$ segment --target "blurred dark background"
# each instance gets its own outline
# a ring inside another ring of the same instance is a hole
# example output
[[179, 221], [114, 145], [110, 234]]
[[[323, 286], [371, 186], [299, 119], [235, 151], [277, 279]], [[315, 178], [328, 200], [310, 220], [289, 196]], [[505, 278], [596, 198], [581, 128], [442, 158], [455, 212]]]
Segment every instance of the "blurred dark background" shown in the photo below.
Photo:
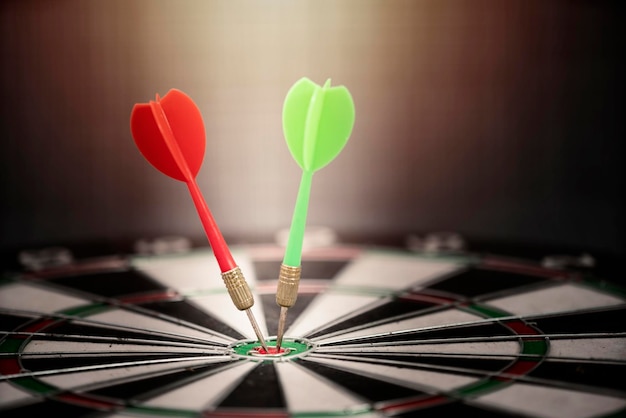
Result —
[[620, 259], [625, 254], [624, 227], [624, 124], [623, 7], [619, 1], [546, 0], [311, 0], [307, 1], [181, 0], [4, 0], [0, 7], [0, 125], [0, 246], [3, 251], [62, 243], [117, 242], [175, 234], [202, 241], [205, 237], [185, 185], [156, 172], [137, 151], [128, 128], [131, 107], [177, 87], [193, 97], [204, 115], [208, 147], [198, 182], [225, 237], [232, 242], [272, 240], [276, 231], [289, 226], [300, 174], [285, 145], [281, 125], [282, 102], [289, 87], [303, 75], [321, 84], [328, 78], [349, 88], [356, 104], [356, 124], [349, 143], [337, 159], [315, 175], [308, 224], [332, 227], [345, 241], [400, 241], [408, 234], [455, 230], [480, 247], [487, 242], [495, 250], [516, 247], [589, 253]]

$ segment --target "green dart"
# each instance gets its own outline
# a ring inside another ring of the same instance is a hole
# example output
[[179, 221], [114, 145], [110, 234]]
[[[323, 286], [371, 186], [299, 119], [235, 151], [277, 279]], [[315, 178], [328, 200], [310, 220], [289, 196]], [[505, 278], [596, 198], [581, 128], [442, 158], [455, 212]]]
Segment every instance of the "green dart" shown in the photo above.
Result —
[[277, 304], [281, 307], [276, 346], [279, 351], [284, 332], [287, 310], [296, 303], [301, 270], [301, 258], [309, 199], [314, 172], [329, 164], [346, 145], [354, 124], [355, 112], [353, 100], [347, 88], [343, 86], [331, 87], [329, 78], [322, 88], [307, 78], [302, 78], [293, 85], [286, 96], [283, 108], [283, 131], [289, 149], [294, 159], [302, 169], [302, 175], [283, 261], [280, 270], [276, 298]]

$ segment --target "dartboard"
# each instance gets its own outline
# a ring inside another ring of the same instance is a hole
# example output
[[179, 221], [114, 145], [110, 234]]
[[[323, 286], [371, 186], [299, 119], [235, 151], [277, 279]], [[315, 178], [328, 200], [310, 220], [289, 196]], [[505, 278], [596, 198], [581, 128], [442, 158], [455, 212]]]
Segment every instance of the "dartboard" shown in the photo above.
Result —
[[[329, 249], [311, 250], [304, 253], [298, 301], [288, 312], [283, 354], [261, 355], [246, 315], [233, 307], [210, 249], [201, 248], [178, 254], [99, 258], [36, 271], [13, 273], [3, 278], [0, 288], [1, 337], [0, 344], [0, 415], [7, 416], [184, 417], [375, 417], [383, 416], [544, 417], [614, 417], [626, 415], [626, 294], [622, 288], [579, 271], [544, 267], [538, 263], [507, 257], [453, 254], [434, 256], [387, 248], [339, 246]], [[273, 246], [233, 247], [233, 254], [255, 294], [254, 313], [266, 337], [275, 334], [280, 310], [275, 301], [276, 280], [283, 250]]]

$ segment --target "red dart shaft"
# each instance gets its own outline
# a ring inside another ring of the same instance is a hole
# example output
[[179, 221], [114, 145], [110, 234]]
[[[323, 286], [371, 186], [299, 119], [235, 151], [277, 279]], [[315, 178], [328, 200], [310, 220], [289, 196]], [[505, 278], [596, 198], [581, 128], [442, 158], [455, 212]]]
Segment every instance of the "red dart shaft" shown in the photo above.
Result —
[[206, 203], [193, 175], [188, 166], [175, 138], [167, 118], [159, 102], [150, 101], [150, 105], [152, 109], [155, 120], [171, 154], [186, 180], [193, 201], [217, 261], [222, 272], [227, 272], [237, 267], [225, 241]]
[[220, 268], [221, 272], [226, 272], [232, 270], [237, 266], [221, 233], [211, 213], [195, 180], [196, 179], [186, 182], [208, 239]]

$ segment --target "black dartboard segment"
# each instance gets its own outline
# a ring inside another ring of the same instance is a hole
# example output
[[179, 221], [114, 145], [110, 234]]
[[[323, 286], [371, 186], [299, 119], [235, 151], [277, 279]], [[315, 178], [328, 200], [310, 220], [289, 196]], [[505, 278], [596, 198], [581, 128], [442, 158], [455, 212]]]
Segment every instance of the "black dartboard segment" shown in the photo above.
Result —
[[[543, 268], [525, 261], [476, 256], [434, 257], [399, 251], [338, 247], [304, 253], [299, 299], [288, 315], [286, 338], [300, 341], [304, 348], [297, 356], [273, 359], [255, 357], [235, 348], [255, 340], [246, 315], [233, 306], [221, 280], [219, 268], [208, 248], [183, 254], [147, 257], [129, 257], [121, 263], [83, 262], [81, 266], [6, 276], [0, 284], [0, 412], [1, 416], [178, 417], [427, 417], [455, 415], [469, 417], [617, 417], [626, 415], [626, 294], [622, 288], [577, 272]], [[232, 252], [252, 287], [256, 302], [252, 309], [265, 335], [272, 336], [276, 331], [279, 310], [273, 298], [283, 249], [271, 247], [241, 247]]]

